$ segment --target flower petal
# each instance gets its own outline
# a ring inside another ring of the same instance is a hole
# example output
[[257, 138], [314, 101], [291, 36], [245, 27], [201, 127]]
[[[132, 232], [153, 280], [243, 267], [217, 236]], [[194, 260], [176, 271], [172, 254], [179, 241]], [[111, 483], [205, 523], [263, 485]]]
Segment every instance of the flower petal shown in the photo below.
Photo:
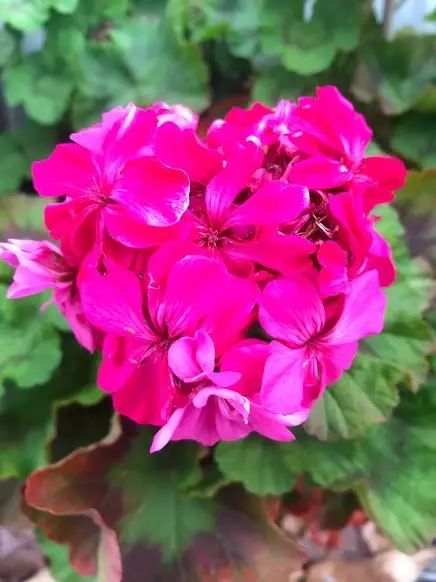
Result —
[[154, 359], [148, 358], [135, 368], [134, 372], [120, 390], [116, 391], [112, 396], [113, 404], [116, 411], [139, 424], [148, 424], [160, 426], [164, 423], [163, 414], [168, 404], [168, 396], [170, 387], [169, 382], [169, 372], [167, 363], [165, 359]]
[[303, 185], [310, 189], [332, 189], [346, 183], [351, 178], [352, 174], [343, 163], [334, 159], [321, 155], [317, 155], [297, 162], [291, 166], [288, 175], [288, 180], [293, 183]]
[[170, 368], [176, 376], [185, 382], [194, 382], [208, 374], [213, 372], [215, 365], [215, 350], [213, 341], [208, 334], [200, 330], [198, 330], [193, 337], [182, 337], [170, 346], [168, 353], [168, 360]]
[[262, 294], [259, 312], [259, 321], [267, 333], [276, 339], [282, 340], [294, 347], [302, 346], [317, 335], [323, 328], [325, 321], [325, 310], [318, 291], [314, 285], [306, 277], [298, 276], [288, 280], [276, 280], [267, 284]]
[[107, 274], [101, 276], [96, 270], [94, 274], [91, 269], [87, 269], [81, 280], [81, 293], [84, 312], [91, 323], [100, 329], [126, 336], [137, 336], [150, 339], [155, 338], [146, 325], [142, 308], [142, 293], [140, 281], [134, 273], [113, 263], [108, 266]]
[[122, 177], [118, 180], [111, 197], [125, 207], [132, 217], [149, 226], [166, 227], [177, 223], [189, 205], [189, 179], [185, 172], [169, 168], [165, 166], [155, 158], [145, 157], [130, 161], [126, 164]]
[[378, 275], [376, 271], [369, 271], [352, 280], [349, 293], [345, 298], [343, 309], [338, 321], [332, 330], [324, 336], [324, 341], [330, 344], [342, 344], [356, 341], [368, 335], [381, 333], [384, 322], [384, 314], [386, 306], [386, 298], [381, 289]]
[[277, 342], [272, 342], [270, 354], [265, 364], [264, 374], [260, 396], [261, 405], [266, 409], [274, 413], [286, 415], [298, 412], [303, 408], [304, 398], [304, 384], [305, 372], [304, 368], [305, 358], [305, 349], [293, 349], [287, 348]]
[[223, 162], [221, 154], [216, 150], [208, 148], [204, 143], [199, 140], [194, 131], [183, 129], [173, 123], [169, 122], [163, 124], [158, 130], [156, 136], [156, 153], [159, 159], [165, 164], [174, 168], [179, 168], [185, 171], [192, 182], [196, 182], [202, 184], [207, 184], [222, 167]]
[[276, 180], [269, 182], [262, 187], [245, 202], [240, 205], [235, 207], [231, 217], [227, 223], [228, 226], [241, 225], [256, 225], [272, 223], [275, 224], [281, 224], [294, 220], [309, 205], [309, 190], [305, 187]]
[[253, 174], [255, 170], [259, 168], [262, 162], [263, 154], [258, 145], [252, 141], [248, 141], [245, 145], [236, 145], [233, 151], [233, 155], [228, 158], [226, 167], [222, 170], [211, 180], [206, 189], [205, 196], [205, 201], [209, 219], [211, 226], [222, 227], [228, 210], [238, 194], [248, 186]]
[[79, 145], [70, 143], [57, 145], [55, 149], [48, 159], [41, 161], [34, 162], [32, 165], [32, 171], [34, 187], [40, 196], [47, 197], [56, 197], [65, 195], [73, 198], [86, 195], [93, 186], [93, 180], [96, 175], [96, 169], [91, 153], [87, 150]]

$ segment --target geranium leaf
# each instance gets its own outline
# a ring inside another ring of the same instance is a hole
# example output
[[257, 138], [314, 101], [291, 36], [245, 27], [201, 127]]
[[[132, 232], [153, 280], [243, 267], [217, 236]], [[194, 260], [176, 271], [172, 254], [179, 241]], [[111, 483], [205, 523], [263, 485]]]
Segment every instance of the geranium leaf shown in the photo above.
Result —
[[287, 69], [296, 73], [307, 76], [319, 73], [330, 67], [338, 51], [350, 51], [358, 44], [360, 31], [365, 11], [365, 1], [355, 0], [351, 4], [345, 0], [338, 0], [334, 2], [316, 2], [313, 7], [313, 13], [310, 18], [306, 17], [306, 4], [303, 0], [299, 0], [291, 3], [284, 1], [264, 8], [261, 19], [260, 37], [263, 50], [268, 54], [280, 56], [283, 64]]
[[[92, 388], [92, 398], [86, 385], [95, 372], [91, 356], [79, 346], [72, 335], [63, 336], [62, 349], [64, 356], [60, 366], [54, 372], [49, 382], [42, 386], [33, 387], [29, 390], [23, 390], [6, 380], [4, 393], [0, 397], [0, 479], [15, 476], [23, 479], [31, 472], [42, 467], [51, 461], [60, 459], [76, 447], [90, 444], [104, 436], [111, 416], [111, 407], [94, 406], [98, 401]], [[76, 404], [74, 410], [67, 407]], [[58, 416], [63, 420], [59, 424]], [[76, 430], [79, 423], [81, 430]]]
[[351, 438], [362, 433], [369, 425], [387, 420], [399, 400], [396, 384], [402, 377], [401, 371], [388, 363], [372, 356], [360, 354], [356, 359], [351, 370], [345, 373], [339, 381], [328, 388], [322, 398], [316, 402], [305, 425], [307, 432], [316, 436], [322, 440], [328, 440], [340, 438]]
[[137, 15], [110, 33], [116, 47], [121, 51], [125, 63], [135, 81], [136, 100], [146, 104], [163, 99], [172, 103], [183, 103], [197, 111], [203, 111], [209, 103], [209, 98], [207, 86], [207, 69], [197, 46], [191, 43], [179, 44], [173, 32], [166, 27], [158, 18], [145, 15]]
[[151, 435], [149, 430], [135, 428], [129, 423], [123, 422], [122, 426], [115, 424], [111, 435], [100, 444], [77, 451], [62, 461], [30, 476], [26, 484], [23, 501], [26, 514], [53, 540], [70, 546], [72, 564], [79, 573], [98, 576], [106, 582], [134, 582], [140, 572], [147, 572], [147, 580], [196, 581], [244, 581], [271, 580], [271, 575], [279, 582], [286, 582], [290, 575], [302, 567], [303, 558], [268, 522], [257, 501], [231, 489], [221, 491], [217, 499], [195, 497], [187, 494], [202, 478], [198, 462], [201, 449], [192, 443], [172, 443], [161, 453], [149, 455]]
[[11, 301], [6, 298], [6, 288], [3, 284], [0, 288], [0, 385], [7, 380], [13, 380], [19, 387], [28, 388], [46, 382], [59, 364], [61, 359], [61, 354], [59, 338], [57, 332], [39, 312], [39, 304], [38, 298], [32, 297], [22, 299], [18, 301]]
[[288, 464], [286, 455], [287, 444], [275, 442], [256, 435], [251, 435], [246, 438], [235, 442], [227, 443], [220, 443], [215, 450], [215, 458], [221, 471], [231, 480], [242, 483], [247, 491], [260, 495], [278, 495], [290, 491], [298, 474], [298, 467]]

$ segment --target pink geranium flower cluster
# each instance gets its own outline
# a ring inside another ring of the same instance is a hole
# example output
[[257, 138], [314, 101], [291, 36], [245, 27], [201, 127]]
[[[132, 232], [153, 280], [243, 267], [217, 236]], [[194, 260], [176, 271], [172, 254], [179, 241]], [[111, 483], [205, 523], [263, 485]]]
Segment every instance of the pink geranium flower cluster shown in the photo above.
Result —
[[361, 338], [382, 331], [385, 306], [383, 287], [393, 284], [395, 271], [388, 245], [374, 228], [377, 204], [392, 202], [394, 190], [404, 185], [405, 170], [401, 162], [388, 156], [364, 157], [372, 133], [363, 118], [335, 87], [321, 87], [315, 97], [303, 97], [296, 103], [281, 101], [274, 110], [257, 103], [247, 110], [235, 108], [224, 119], [214, 122], [203, 141], [196, 134], [198, 119], [188, 108], [160, 103], [143, 110], [132, 104], [104, 113], [100, 124], [71, 135], [71, 143], [58, 145], [50, 157], [33, 165], [34, 186], [41, 197], [63, 199], [48, 203], [45, 210], [46, 227], [54, 241], [9, 240], [0, 245], [0, 256], [17, 270], [8, 297], [16, 298], [53, 288], [53, 298], [78, 340], [86, 349], [102, 351], [97, 385], [111, 395], [115, 409], [137, 423], [159, 426], [151, 451], [161, 450], [170, 440], [193, 439], [206, 445], [241, 439], [253, 430], [271, 439], [286, 441], [294, 438], [289, 428], [305, 421], [315, 400], [352, 365]]

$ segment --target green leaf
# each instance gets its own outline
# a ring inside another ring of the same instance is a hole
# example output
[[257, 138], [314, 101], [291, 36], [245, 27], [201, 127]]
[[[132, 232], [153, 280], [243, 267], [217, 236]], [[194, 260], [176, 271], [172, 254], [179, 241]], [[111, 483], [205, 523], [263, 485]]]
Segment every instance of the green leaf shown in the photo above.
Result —
[[419, 100], [436, 74], [435, 38], [430, 36], [422, 36], [410, 35], [400, 36], [391, 42], [385, 42], [380, 36], [374, 41], [366, 42], [361, 52], [362, 59], [357, 69], [352, 89], [357, 98], [365, 102], [379, 101], [384, 113], [388, 115], [399, 115], [411, 109]]
[[288, 444], [280, 443], [255, 435], [251, 435], [245, 439], [229, 443], [224, 442], [219, 443], [215, 451], [215, 459], [221, 471], [231, 480], [242, 483], [247, 491], [259, 495], [278, 495], [291, 490], [299, 471], [299, 467], [289, 463], [286, 454]]
[[0, 22], [4, 22], [19, 30], [27, 32], [36, 29], [48, 19], [50, 2], [47, 0], [2, 0], [0, 4]]
[[207, 70], [198, 47], [190, 42], [180, 45], [172, 32], [156, 17], [136, 16], [114, 30], [110, 34], [116, 46], [123, 56], [124, 61], [135, 81], [135, 85], [126, 93], [124, 100], [136, 97], [136, 101], [144, 105], [159, 100], [164, 100], [170, 103], [183, 103], [197, 111], [201, 111], [206, 108], [209, 103], [209, 98], [207, 84]]
[[340, 380], [328, 388], [321, 399], [316, 402], [305, 425], [306, 431], [322, 440], [333, 440], [339, 438], [351, 438], [363, 433], [367, 427], [375, 423], [383, 422], [388, 419], [399, 400], [396, 384], [402, 377], [401, 371], [377, 358], [360, 353], [356, 358], [350, 371], [344, 373]]
[[44, 223], [43, 211], [46, 204], [46, 201], [38, 197], [18, 193], [4, 197], [0, 199], [0, 231], [3, 238], [16, 238], [39, 239], [46, 238], [46, 229]]
[[71, 92], [73, 88], [73, 81], [69, 75], [45, 70], [40, 55], [30, 55], [26, 60], [6, 69], [3, 74], [3, 80], [5, 87], [5, 95], [7, 102], [10, 106], [23, 105], [30, 118], [39, 123], [46, 125], [52, 124], [59, 120], [67, 108]]
[[271, 106], [275, 106], [280, 99], [295, 99], [303, 95], [306, 91], [310, 92], [312, 87], [309, 84], [306, 78], [285, 70], [283, 67], [268, 67], [265, 71], [258, 73], [253, 84], [252, 97], [254, 101], [260, 101]]
[[392, 145], [395, 150], [404, 157], [418, 164], [423, 168], [430, 168], [436, 166], [436, 123], [434, 115], [413, 113], [405, 116], [399, 121], [394, 130], [392, 141]]
[[6, 286], [0, 286], [0, 385], [7, 380], [12, 380], [20, 387], [27, 388], [44, 383], [49, 379], [61, 360], [61, 354], [58, 334], [39, 312], [39, 298], [29, 297], [14, 301], [6, 299]]
[[215, 579], [266, 581], [277, 578], [280, 572], [293, 573], [301, 568], [303, 560], [284, 537], [279, 536], [267, 517], [268, 506], [258, 497], [248, 496], [238, 487], [223, 488], [214, 500], [195, 493], [195, 489], [204, 482], [198, 456], [205, 452], [193, 443], [169, 443], [164, 450], [156, 454], [150, 454], [151, 432], [123, 420], [121, 427], [115, 424], [111, 433], [103, 442], [77, 451], [61, 461], [31, 475], [27, 481], [23, 501], [24, 513], [53, 540], [70, 546], [72, 566], [78, 571], [96, 575], [108, 582], [135, 582], [139, 572], [146, 572], [147, 578], [159, 578], [162, 582], [178, 580], [200, 581], [211, 575]]
[[26, 160], [23, 153], [20, 149], [14, 134], [6, 133], [0, 134], [0, 197], [11, 193], [19, 189], [27, 168]]
[[52, 0], [52, 5], [54, 9], [63, 14], [70, 14], [74, 12], [77, 8], [79, 4], [79, 0]]
[[[73, 441], [80, 446], [88, 445], [103, 437], [107, 430], [106, 411], [93, 405], [99, 401], [95, 393], [95, 385], [90, 386], [90, 382], [95, 376], [95, 368], [90, 355], [78, 345], [74, 337], [70, 334], [62, 337], [63, 358], [61, 364], [54, 372], [49, 382], [42, 386], [36, 386], [30, 390], [23, 390], [9, 382], [5, 382], [5, 390], [0, 399], [0, 479], [13, 476], [24, 478], [31, 472], [44, 466], [55, 457], [57, 461], [71, 451], [70, 446]], [[62, 423], [57, 423], [58, 418], [62, 418]], [[80, 432], [76, 429], [81, 426]]]
[[149, 438], [135, 440], [133, 448], [124, 461], [121, 467], [115, 467], [109, 476], [113, 486], [117, 483], [124, 482], [123, 495], [124, 502], [136, 506], [135, 511], [123, 516], [121, 525], [120, 542], [125, 543], [135, 543], [144, 537], [162, 548], [164, 559], [169, 559], [179, 554], [198, 532], [212, 530], [214, 522], [213, 509], [210, 503], [188, 498], [182, 495], [183, 489], [199, 481], [201, 477], [200, 471], [192, 461], [195, 455], [196, 445], [184, 445], [172, 447], [174, 454], [158, 455], [150, 455], [145, 453], [150, 444]]
[[428, 369], [428, 365], [425, 355], [429, 350], [432, 338], [429, 327], [421, 318], [422, 311], [427, 307], [430, 295], [431, 281], [418, 265], [411, 260], [406, 246], [402, 238], [403, 231], [396, 212], [392, 207], [384, 206], [377, 211], [383, 217], [375, 226], [391, 245], [397, 270], [397, 279], [393, 286], [386, 290], [388, 305], [385, 318], [385, 326], [383, 332], [379, 335], [366, 338], [365, 343], [378, 357], [396, 367], [400, 370], [412, 389], [417, 389], [426, 376]]
[[2, 67], [7, 64], [14, 51], [15, 47], [15, 39], [13, 35], [3, 26], [0, 30], [0, 66]]
[[321, 487], [339, 490], [353, 488], [367, 513], [392, 540], [399, 549], [407, 551], [427, 545], [434, 535], [434, 524], [436, 520], [436, 508], [434, 504], [434, 485], [436, 477], [436, 469], [433, 461], [436, 450], [436, 393], [434, 378], [417, 394], [403, 393], [401, 403], [390, 420], [380, 425], [370, 426], [360, 438], [354, 440], [322, 443], [307, 435], [297, 434], [297, 440], [289, 444], [288, 458], [302, 464], [303, 470]]
[[306, 2], [302, 0], [296, 0], [292, 3], [281, 0], [278, 5], [267, 5], [262, 14], [260, 37], [263, 50], [268, 54], [280, 56], [285, 67], [290, 70], [301, 75], [309, 76], [320, 72], [328, 68], [332, 63], [338, 51], [350, 51], [357, 46], [365, 9], [365, 2], [361, 0], [355, 0], [351, 3], [347, 0], [337, 0], [333, 2], [315, 2], [313, 14], [308, 21], [305, 17]]
[[79, 575], [72, 567], [69, 561], [69, 551], [67, 547], [57, 544], [50, 540], [38, 529], [36, 531], [36, 538], [44, 556], [49, 562], [50, 571], [54, 578], [58, 582], [98, 582], [96, 577], [86, 576]]

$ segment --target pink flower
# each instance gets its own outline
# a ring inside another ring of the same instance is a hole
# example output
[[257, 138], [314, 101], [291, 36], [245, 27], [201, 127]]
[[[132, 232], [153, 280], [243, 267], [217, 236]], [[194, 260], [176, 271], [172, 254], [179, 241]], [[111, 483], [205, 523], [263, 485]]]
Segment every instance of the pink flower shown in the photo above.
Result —
[[258, 398], [264, 364], [268, 354], [268, 344], [254, 340], [245, 340], [236, 344], [222, 356], [220, 371], [215, 371], [216, 359], [214, 342], [208, 334], [198, 330], [193, 337], [184, 337], [178, 340], [170, 347], [168, 357], [169, 365], [181, 395], [178, 405], [165, 424], [156, 434], [150, 452], [161, 450], [171, 440], [194, 440], [210, 447], [220, 441], [234, 441], [246, 437], [251, 431], [256, 431], [271, 439], [282, 441], [289, 441], [294, 438], [287, 426], [299, 424], [307, 418], [309, 410], [299, 410], [288, 416], [269, 412], [258, 403]]
[[179, 104], [171, 106], [164, 102], [158, 102], [153, 104], [150, 109], [154, 111], [158, 118], [158, 124], [161, 125], [168, 122], [172, 122], [182, 129], [187, 129], [196, 130], [199, 122], [199, 116], [186, 106]]
[[[366, 217], [362, 205], [362, 200], [351, 193], [341, 193], [329, 196], [330, 211], [337, 225], [336, 240], [347, 253], [348, 257], [348, 275], [351, 279], [366, 270], [376, 269], [379, 276], [380, 284], [384, 287], [391, 285], [395, 279], [395, 270], [389, 245], [374, 229], [375, 217]], [[341, 267], [337, 263], [336, 267]]]
[[331, 240], [323, 243], [319, 248], [317, 255], [318, 262], [321, 268], [318, 280], [318, 284], [321, 295], [325, 297], [338, 295], [344, 293], [348, 293], [350, 289], [350, 282], [348, 276], [348, 256], [338, 243]]
[[235, 145], [224, 169], [218, 171], [205, 188], [198, 184], [196, 192], [192, 186], [189, 210], [183, 219], [188, 227], [185, 233], [186, 243], [183, 247], [179, 242], [172, 244], [175, 254], [204, 254], [223, 261], [231, 272], [240, 276], [252, 276], [258, 267], [286, 274], [305, 270], [310, 265], [309, 256], [316, 251], [312, 243], [298, 236], [280, 234], [278, 225], [296, 218], [305, 208], [310, 200], [307, 188], [276, 180], [267, 182], [252, 194], [249, 187], [253, 173], [261, 166], [263, 155], [257, 144], [251, 140], [242, 145]]
[[[120, 116], [111, 112], [109, 119], [117, 118], [108, 131], [106, 117], [100, 128], [73, 135], [73, 139], [83, 144], [73, 143], [59, 145], [48, 159], [33, 164], [34, 186], [41, 196], [52, 197], [66, 195], [66, 201], [58, 204], [49, 204], [46, 209], [46, 224], [53, 237], [62, 241], [62, 245], [69, 254], [80, 259], [90, 250], [96, 240], [101, 240], [106, 233], [126, 246], [136, 246], [138, 235], [151, 246], [167, 234], [158, 231], [163, 227], [168, 227], [177, 223], [188, 206], [189, 180], [184, 171], [169, 168], [151, 154], [157, 123], [156, 115], [151, 111], [130, 107]], [[98, 151], [97, 146], [102, 133], [104, 138]]]
[[298, 406], [309, 407], [314, 399], [319, 397], [326, 385], [337, 381], [344, 371], [350, 367], [357, 351], [359, 340], [368, 335], [379, 333], [383, 327], [386, 299], [381, 291], [377, 273], [371, 270], [351, 281], [349, 294], [329, 304], [324, 304], [316, 287], [305, 277], [297, 276], [287, 280], [278, 280], [268, 283], [263, 292], [259, 312], [259, 320], [263, 328], [274, 340], [270, 345], [270, 356], [266, 362], [261, 394], [261, 405], [275, 413], [289, 414]]
[[81, 302], [81, 298], [76, 285], [77, 277], [77, 269], [69, 265], [58, 248], [49, 241], [41, 241], [9, 239], [8, 243], [0, 243], [0, 258], [15, 269], [13, 281], [8, 290], [7, 298], [16, 299], [39, 293], [53, 288], [53, 300], [69, 323], [73, 332], [80, 344], [90, 351], [95, 349], [98, 335], [84, 316]]
[[168, 364], [168, 351], [174, 343], [185, 336], [192, 336], [199, 330], [206, 332], [212, 339], [218, 356], [241, 335], [251, 320], [251, 313], [257, 301], [259, 292], [256, 284], [229, 275], [222, 264], [207, 258], [198, 256], [185, 258], [173, 265], [169, 273], [149, 273], [148, 295], [144, 297], [140, 279], [132, 272], [109, 263], [107, 274], [103, 276], [89, 272], [87, 280], [83, 280], [81, 284], [85, 312], [94, 325], [107, 333], [103, 349], [103, 362], [100, 369], [98, 381], [101, 388], [113, 394], [113, 400], [116, 410], [139, 423], [162, 425], [172, 411], [174, 404], [184, 395], [179, 393]]
[[290, 181], [304, 185], [311, 189], [333, 189], [349, 184], [350, 189], [363, 195], [365, 209], [367, 213], [377, 204], [391, 201], [393, 197], [392, 191], [403, 186], [406, 174], [405, 166], [400, 160], [387, 156], [376, 156], [364, 158], [365, 150], [373, 135], [363, 116], [355, 111], [351, 103], [342, 96], [336, 87], [326, 86], [317, 89], [317, 98], [307, 97], [300, 98], [292, 116], [290, 138], [298, 151], [288, 175]]

